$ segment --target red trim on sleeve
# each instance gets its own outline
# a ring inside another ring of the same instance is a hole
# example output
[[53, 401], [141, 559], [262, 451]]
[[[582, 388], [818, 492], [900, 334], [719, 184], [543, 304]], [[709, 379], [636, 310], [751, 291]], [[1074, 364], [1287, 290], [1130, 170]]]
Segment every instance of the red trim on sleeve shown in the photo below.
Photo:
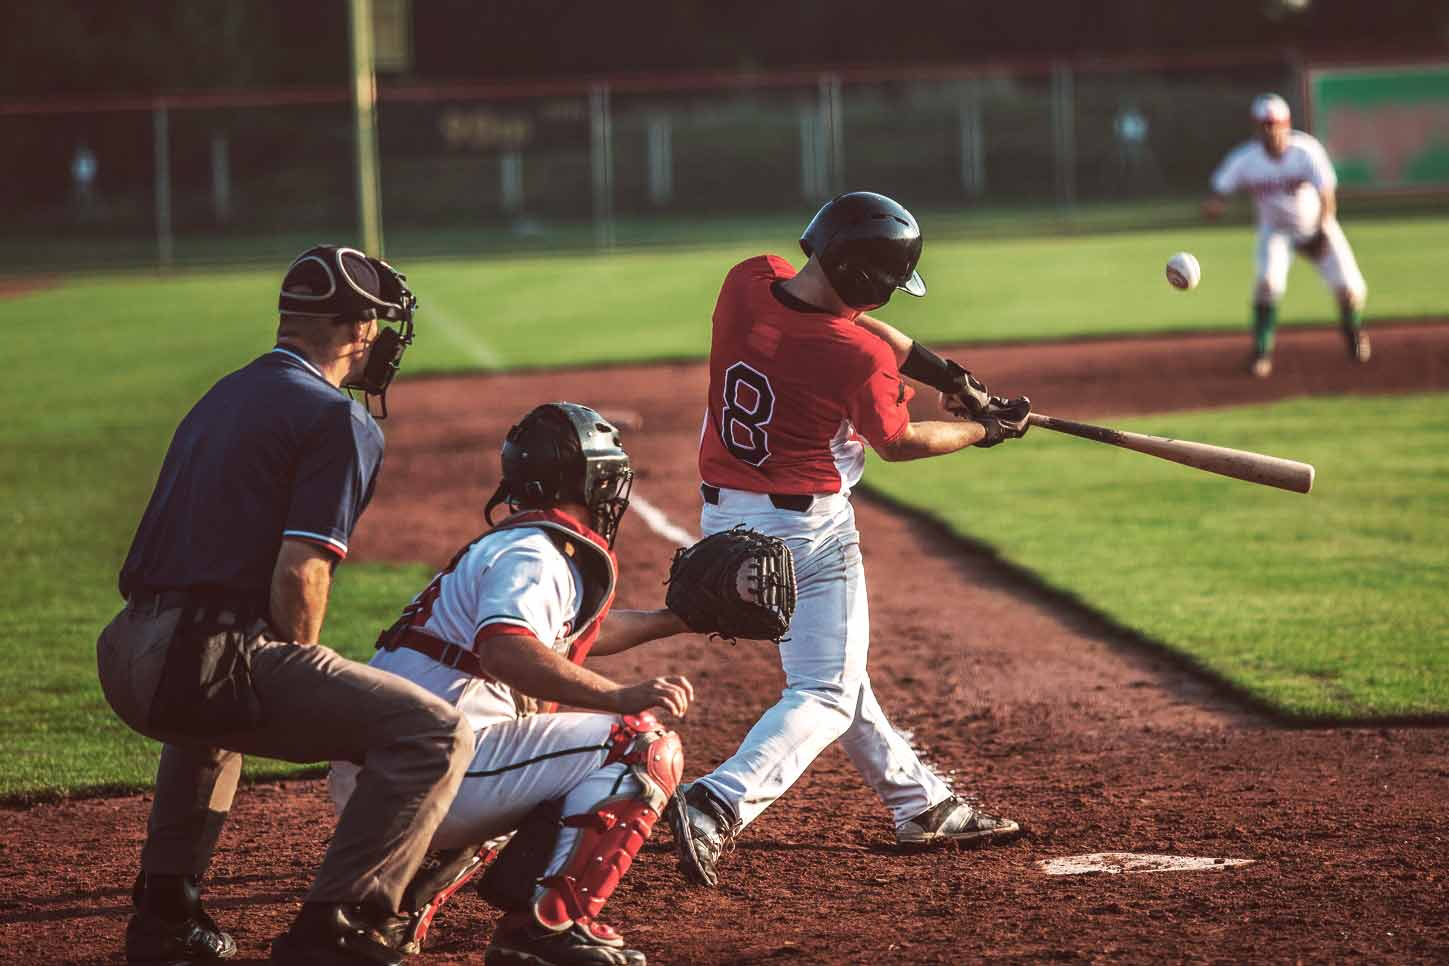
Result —
[[474, 640], [475, 647], [487, 638], [498, 636], [518, 636], [537, 640], [536, 635], [530, 630], [524, 627], [513, 624], [496, 623], [483, 626], [475, 633]]
[[293, 540], [307, 543], [313, 545], [322, 547], [330, 551], [341, 560], [346, 559], [347, 555], [347, 550], [340, 548], [335, 544], [325, 540], [291, 534], [284, 537], [284, 540]]

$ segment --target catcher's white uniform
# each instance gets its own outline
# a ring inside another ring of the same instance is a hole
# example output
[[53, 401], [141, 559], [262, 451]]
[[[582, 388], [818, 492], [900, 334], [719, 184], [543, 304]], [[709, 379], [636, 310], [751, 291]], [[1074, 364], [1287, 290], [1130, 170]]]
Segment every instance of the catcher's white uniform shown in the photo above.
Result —
[[[643, 765], [641, 753], [653, 745], [657, 765], [661, 748], [678, 742], [647, 714], [533, 713], [535, 704], [501, 682], [480, 675], [469, 659], [499, 635], [528, 634], [576, 663], [581, 663], [611, 602], [614, 576], [612, 556], [608, 556], [606, 580], [587, 576], [575, 561], [585, 557], [601, 565], [606, 549], [584, 551], [577, 540], [566, 555], [559, 537], [581, 532], [545, 511], [536, 525], [510, 521], [471, 544], [415, 598], [403, 615], [408, 625], [396, 650], [379, 649], [369, 664], [411, 680], [459, 709], [476, 731], [475, 752], [458, 792], [430, 847], [437, 850], [476, 845], [514, 830], [535, 807], [561, 799], [563, 824], [547, 865], [534, 873], [544, 881], [533, 890], [540, 921], [552, 928], [569, 916], [583, 924], [581, 906], [563, 910], [579, 896], [548, 898], [550, 878], [588, 883], [589, 871], [574, 868], [587, 859], [610, 878], [605, 888], [582, 889], [594, 915], [643, 840], [632, 843], [622, 864], [607, 827], [597, 827], [595, 815], [631, 818], [647, 807], [646, 826], [652, 824], [674, 784], [661, 790]], [[334, 762], [329, 777], [330, 792], [339, 811], [366, 775], [352, 762]], [[414, 648], [419, 640], [426, 650], [441, 642], [452, 648], [439, 656]]]
[[[1319, 227], [1322, 208], [1319, 190], [1336, 188], [1336, 174], [1325, 150], [1312, 135], [1292, 130], [1284, 155], [1274, 159], [1257, 139], [1246, 142], [1228, 154], [1211, 177], [1212, 191], [1225, 196], [1241, 191], [1253, 195], [1258, 218], [1255, 299], [1275, 303], [1283, 296], [1294, 249], [1311, 238]], [[1325, 282], [1335, 291], [1348, 290], [1361, 302], [1366, 294], [1366, 285], [1342, 228], [1332, 216], [1321, 220], [1325, 238], [1322, 254], [1312, 260]]]

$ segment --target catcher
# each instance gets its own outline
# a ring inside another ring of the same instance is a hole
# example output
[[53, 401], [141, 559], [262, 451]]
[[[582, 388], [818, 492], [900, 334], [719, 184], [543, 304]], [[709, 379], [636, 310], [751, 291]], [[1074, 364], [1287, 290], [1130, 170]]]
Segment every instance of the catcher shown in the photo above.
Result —
[[[596, 918], [654, 826], [683, 774], [681, 739], [655, 720], [653, 707], [683, 717], [693, 698], [693, 687], [683, 676], [665, 675], [623, 686], [582, 667], [588, 654], [611, 654], [688, 630], [685, 620], [670, 610], [611, 610], [619, 574], [612, 545], [627, 506], [633, 473], [616, 429], [591, 408], [562, 401], [537, 407], [510, 430], [501, 451], [502, 479], [484, 511], [489, 523], [501, 503], [514, 512], [458, 552], [381, 637], [371, 665], [406, 678], [457, 708], [476, 732], [475, 751], [456, 796], [434, 837], [426, 864], [405, 893], [402, 914], [379, 927], [388, 945], [400, 952], [417, 952], [442, 902], [485, 867], [478, 890], [505, 913], [484, 955], [488, 964], [643, 964], [646, 958]], [[737, 532], [708, 552], [719, 563], [700, 575], [676, 575], [670, 595], [714, 602], [724, 616], [720, 632], [778, 637], [788, 625], [794, 590], [788, 552], [778, 540]], [[329, 780], [334, 801], [341, 810], [366, 774], [353, 762], [335, 762]], [[559, 713], [558, 702], [596, 713]]]

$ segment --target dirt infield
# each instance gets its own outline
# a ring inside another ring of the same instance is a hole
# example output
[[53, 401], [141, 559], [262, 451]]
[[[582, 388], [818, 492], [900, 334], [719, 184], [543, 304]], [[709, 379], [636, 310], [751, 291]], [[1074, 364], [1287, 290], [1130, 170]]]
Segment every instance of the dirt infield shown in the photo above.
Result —
[[[647, 848], [604, 915], [657, 963], [772, 962], [962, 962], [975, 960], [1444, 961], [1449, 955], [1449, 729], [1283, 729], [1145, 645], [1023, 579], [994, 571], [991, 559], [865, 496], [857, 499], [873, 616], [872, 677], [884, 707], [959, 789], [1020, 820], [1030, 833], [1021, 843], [978, 851], [903, 855], [890, 850], [888, 817], [838, 750], [828, 750], [791, 793], [751, 828], [725, 864], [718, 893], [683, 887], [663, 832]], [[550, 398], [585, 400], [622, 422], [639, 475], [636, 493], [688, 530], [697, 524], [694, 455], [705, 378], [699, 365], [413, 380], [396, 389], [386, 467], [376, 500], [354, 541], [358, 558], [442, 561], [476, 532], [501, 433], [520, 412]], [[1084, 418], [1273, 399], [1308, 393], [1384, 393], [1449, 389], [1449, 324], [1374, 328], [1374, 361], [1354, 368], [1331, 330], [1283, 333], [1275, 378], [1262, 383], [1243, 375], [1245, 336], [1218, 336], [969, 350], [965, 357], [995, 386], [1028, 391], [1043, 411]], [[116, 962], [148, 801], [132, 795], [0, 812], [0, 952], [8, 962]], [[315, 780], [243, 789], [211, 873], [211, 908], [254, 959], [293, 914], [332, 824], [323, 789]], [[725, 758], [779, 689], [782, 675], [768, 648], [680, 638], [597, 663], [622, 679], [670, 667], [694, 679], [698, 704], [681, 726], [691, 777]], [[1248, 866], [1179, 873], [1045, 876], [1039, 860], [1108, 851], [1254, 859]], [[624, 606], [657, 606], [671, 547], [631, 514], [620, 537]], [[494, 914], [468, 894], [444, 911], [425, 962], [479, 962]], [[989, 473], [989, 453], [956, 457]]]

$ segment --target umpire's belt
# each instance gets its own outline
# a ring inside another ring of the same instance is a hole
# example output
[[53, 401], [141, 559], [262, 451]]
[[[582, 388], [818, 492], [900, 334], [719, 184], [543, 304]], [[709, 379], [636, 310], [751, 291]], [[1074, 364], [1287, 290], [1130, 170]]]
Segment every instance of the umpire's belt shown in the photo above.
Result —
[[173, 589], [156, 591], [141, 589], [127, 595], [127, 608], [135, 612], [156, 615], [166, 611], [181, 609], [187, 610], [193, 615], [192, 620], [229, 626], [242, 624], [263, 613], [254, 602], [242, 596], [217, 591]]
[[402, 647], [424, 654], [441, 664], [479, 678], [491, 678], [483, 669], [476, 653], [417, 629], [409, 627], [402, 630], [389, 644], [389, 648]]
[[[805, 512], [811, 509], [815, 499], [812, 495], [778, 494], [760, 494], [767, 496], [770, 502], [778, 509], [788, 510], [798, 512]], [[717, 506], [720, 502], [720, 488], [710, 484], [701, 484], [701, 491], [704, 502]]]

